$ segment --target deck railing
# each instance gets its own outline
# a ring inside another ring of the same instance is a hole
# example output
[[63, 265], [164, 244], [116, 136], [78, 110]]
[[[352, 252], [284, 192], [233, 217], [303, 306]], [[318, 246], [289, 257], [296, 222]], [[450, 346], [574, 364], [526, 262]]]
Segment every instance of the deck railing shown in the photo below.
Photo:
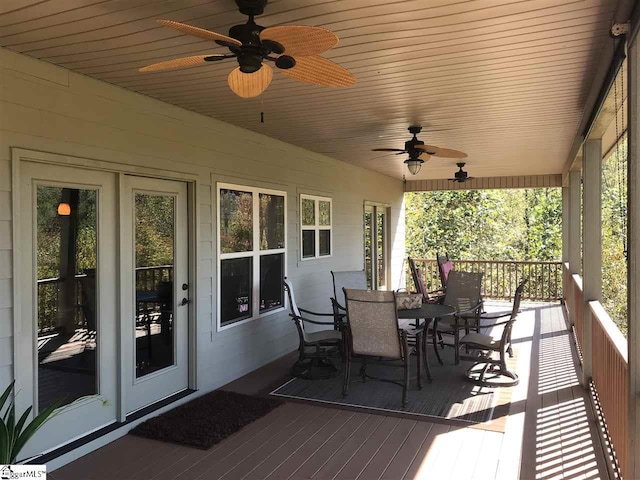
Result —
[[[501, 299], [512, 299], [519, 281], [525, 276], [530, 276], [522, 298], [526, 300], [543, 301], [556, 301], [562, 299], [562, 262], [534, 261], [472, 260], [453, 260], [454, 269], [464, 271], [483, 272], [483, 294], [486, 298]], [[437, 262], [435, 259], [414, 259], [418, 268], [422, 270], [427, 290], [437, 290], [441, 285]], [[407, 265], [407, 285], [412, 285], [411, 276]]]
[[626, 449], [627, 442], [628, 408], [628, 362], [627, 341], [600, 303], [592, 300], [589, 304], [592, 327], [592, 381], [607, 431], [608, 436], [612, 444], [612, 453], [617, 462], [624, 479], [627, 466]]
[[[591, 385], [602, 422], [606, 429], [609, 453], [623, 478], [627, 467], [626, 447], [627, 443], [628, 403], [628, 367], [627, 342], [623, 335], [599, 302], [588, 302], [588, 313], [591, 318], [592, 352], [592, 376]], [[582, 362], [584, 335], [584, 302], [583, 283], [580, 275], [571, 273], [568, 264], [564, 264], [563, 274], [566, 306], [575, 335], [578, 353]]]
[[[40, 329], [54, 328], [57, 324], [57, 314], [60, 277], [55, 277], [51, 278], [43, 279], [37, 281], [38, 305], [38, 325]], [[172, 281], [173, 269], [172, 265], [161, 265], [163, 266], [145, 267], [136, 268], [136, 290], [141, 291], [150, 291], [157, 290], [160, 282]], [[83, 325], [85, 321], [82, 308], [83, 302], [82, 286], [83, 284], [82, 280], [88, 276], [84, 274], [74, 276], [75, 290], [74, 296], [75, 302], [75, 316], [74, 321], [76, 325]]]

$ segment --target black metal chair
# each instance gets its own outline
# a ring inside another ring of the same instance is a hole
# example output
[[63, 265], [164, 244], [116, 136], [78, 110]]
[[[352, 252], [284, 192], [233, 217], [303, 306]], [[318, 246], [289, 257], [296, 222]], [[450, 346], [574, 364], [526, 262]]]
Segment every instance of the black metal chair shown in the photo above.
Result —
[[[345, 289], [346, 303], [349, 321], [345, 334], [346, 340], [343, 395], [347, 397], [351, 379], [351, 365], [352, 355], [357, 356], [361, 362], [360, 374], [364, 383], [368, 378], [392, 383], [402, 386], [402, 405], [406, 406], [409, 381], [410, 353], [408, 342], [409, 335], [415, 336], [418, 350], [416, 358], [418, 367], [418, 387], [422, 389], [421, 358], [421, 342], [422, 329], [417, 329], [410, 332], [399, 327], [394, 291], [373, 291]], [[367, 363], [372, 360], [376, 360], [384, 365], [402, 367], [404, 372], [402, 382], [384, 378], [379, 378], [367, 374]]]
[[[517, 318], [519, 311], [522, 294], [529, 277], [525, 277], [518, 286], [515, 293], [513, 305], [510, 314], [501, 316], [509, 316], [508, 320], [502, 322], [492, 323], [492, 327], [504, 325], [502, 333], [499, 338], [477, 332], [470, 332], [460, 339], [459, 348], [474, 354], [465, 353], [460, 355], [460, 360], [471, 361], [475, 362], [466, 372], [467, 377], [484, 386], [513, 386], [518, 384], [519, 380], [517, 374], [508, 370], [506, 363], [506, 355], [513, 357], [511, 337], [513, 325]], [[487, 380], [487, 374], [491, 375], [493, 379], [504, 377], [511, 379], [510, 381], [499, 381]], [[497, 351], [499, 358], [494, 358]], [[494, 321], [499, 316], [493, 316]]]
[[[443, 304], [454, 307], [456, 311], [453, 315], [436, 320], [434, 324], [434, 348], [436, 344], [436, 335], [441, 346], [449, 345], [455, 347], [455, 365], [459, 364], [459, 347], [460, 331], [464, 330], [466, 335], [473, 329], [479, 331], [479, 319], [482, 306], [481, 289], [483, 273], [479, 272], [463, 272], [454, 270], [450, 272]], [[453, 343], [446, 343], [440, 339], [442, 334], [453, 335]]]
[[344, 289], [368, 290], [366, 274], [364, 270], [357, 270], [355, 271], [331, 271], [333, 283], [334, 296], [331, 299], [335, 324], [334, 329], [342, 329], [346, 319], [346, 303]]
[[287, 293], [291, 312], [290, 316], [295, 323], [299, 338], [298, 359], [291, 369], [291, 374], [297, 377], [311, 379], [328, 378], [335, 377], [340, 373], [340, 369], [332, 362], [332, 358], [344, 358], [343, 331], [332, 329], [327, 329], [316, 331], [310, 331], [305, 327], [306, 323], [316, 325], [327, 325], [334, 326], [334, 321], [326, 321], [312, 320], [307, 316], [320, 317], [334, 317], [333, 313], [318, 313], [303, 309], [298, 307], [291, 282], [286, 277], [283, 282], [284, 288]]
[[444, 296], [444, 289], [442, 288], [431, 291], [428, 291], [424, 281], [424, 273], [417, 266], [414, 259], [410, 257], [407, 258], [414, 285], [416, 292], [423, 295], [423, 301], [427, 303], [442, 303]]

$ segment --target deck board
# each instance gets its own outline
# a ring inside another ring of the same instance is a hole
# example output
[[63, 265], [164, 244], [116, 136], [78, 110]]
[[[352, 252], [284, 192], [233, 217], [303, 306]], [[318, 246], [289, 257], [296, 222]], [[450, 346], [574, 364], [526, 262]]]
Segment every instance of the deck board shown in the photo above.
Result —
[[[389, 480], [434, 478], [443, 479], [498, 479], [549, 480], [557, 478], [590, 480], [607, 477], [603, 453], [598, 441], [596, 427], [587, 392], [578, 383], [580, 365], [571, 344], [571, 335], [560, 305], [529, 304], [525, 306], [514, 331], [517, 367], [522, 382], [513, 390], [508, 411], [501, 409], [497, 414], [506, 426], [504, 433], [480, 426], [464, 427], [443, 421], [436, 423], [422, 419], [391, 416], [304, 402], [289, 402], [248, 426], [207, 451], [130, 436], [126, 436], [55, 471], [51, 477], [57, 480], [160, 479], [293, 480], [303, 479], [332, 480], [378, 479]], [[291, 356], [275, 362], [228, 385], [224, 389], [250, 394], [264, 395], [283, 381], [291, 361]]]

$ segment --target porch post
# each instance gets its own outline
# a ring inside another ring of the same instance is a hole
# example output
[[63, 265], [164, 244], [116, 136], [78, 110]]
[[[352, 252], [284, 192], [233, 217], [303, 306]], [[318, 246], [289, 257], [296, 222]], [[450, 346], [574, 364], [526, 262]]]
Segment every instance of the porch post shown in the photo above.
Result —
[[562, 262], [564, 263], [569, 261], [569, 244], [570, 238], [569, 234], [570, 222], [570, 186], [563, 186], [562, 189], [562, 258]]
[[640, 289], [640, 141], [640, 44], [637, 36], [628, 47], [628, 210], [628, 301], [628, 363], [629, 367], [628, 386], [629, 390], [628, 405], [628, 442], [626, 455], [628, 471], [624, 473], [626, 478], [640, 478], [640, 297], [637, 293]]
[[568, 258], [571, 274], [581, 273], [581, 258], [580, 254], [581, 242], [581, 233], [580, 229], [581, 219], [581, 213], [580, 209], [581, 203], [581, 171], [571, 171], [569, 174], [569, 207]]
[[602, 152], [601, 139], [593, 139], [585, 141], [583, 148], [582, 168], [583, 172], [583, 289], [584, 296], [583, 315], [583, 342], [581, 346], [583, 355], [583, 384], [587, 386], [592, 374], [592, 317], [588, 302], [601, 300], [602, 281], [601, 276], [602, 253], [601, 240], [601, 178]]

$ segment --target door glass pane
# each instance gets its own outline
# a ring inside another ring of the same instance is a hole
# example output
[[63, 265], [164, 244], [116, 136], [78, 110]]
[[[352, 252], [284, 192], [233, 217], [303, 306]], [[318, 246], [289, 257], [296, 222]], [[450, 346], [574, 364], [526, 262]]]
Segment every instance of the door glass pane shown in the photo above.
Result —
[[284, 197], [279, 195], [259, 194], [260, 206], [260, 249], [264, 250], [284, 248], [285, 244], [284, 232], [285, 230], [284, 219], [285, 215], [284, 208]]
[[364, 242], [365, 264], [365, 269], [367, 280], [367, 285], [369, 289], [373, 289], [372, 283], [373, 279], [372, 256], [372, 231], [373, 215], [371, 211], [365, 211], [365, 235]]
[[319, 201], [319, 224], [322, 226], [331, 226], [331, 203], [327, 201]]
[[302, 201], [302, 225], [307, 226], [315, 226], [315, 200], [303, 198]]
[[331, 230], [319, 230], [319, 256], [326, 256], [331, 255]]
[[252, 193], [233, 190], [220, 189], [220, 249], [221, 253], [229, 253], [251, 251], [253, 248], [253, 198]]
[[93, 190], [53, 187], [38, 185], [36, 206], [37, 292], [38, 407], [39, 411], [59, 400], [67, 404], [81, 397], [98, 393], [97, 376], [97, 332], [98, 328], [96, 279], [97, 275], [97, 192]]
[[284, 292], [283, 288], [284, 272], [284, 253], [278, 254], [260, 256], [260, 311], [263, 312], [284, 306]]
[[135, 244], [136, 298], [135, 329], [136, 361], [136, 376], [140, 377], [174, 364], [174, 331], [173, 270], [175, 246], [175, 200], [174, 196], [135, 193]]
[[315, 230], [302, 230], [302, 257], [304, 258], [315, 257]]
[[378, 288], [386, 286], [386, 265], [385, 258], [386, 254], [385, 247], [385, 215], [377, 209], [376, 235], [377, 249], [377, 278]]
[[252, 285], [253, 257], [243, 257], [245, 258], [227, 259], [221, 261], [220, 269], [221, 295], [221, 325], [227, 325], [245, 319], [252, 317]]

